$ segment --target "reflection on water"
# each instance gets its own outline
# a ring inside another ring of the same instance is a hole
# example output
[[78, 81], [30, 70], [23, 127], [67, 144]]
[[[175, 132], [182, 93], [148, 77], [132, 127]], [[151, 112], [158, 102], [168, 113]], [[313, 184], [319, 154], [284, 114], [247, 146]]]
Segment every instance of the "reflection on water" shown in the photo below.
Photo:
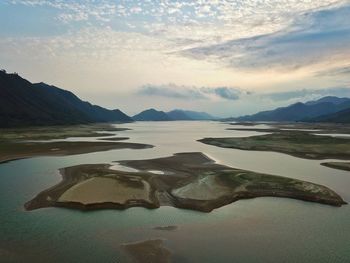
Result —
[[[350, 237], [350, 210], [348, 205], [338, 208], [317, 204], [281, 198], [260, 198], [240, 201], [213, 211], [209, 214], [169, 207], [152, 210], [141, 208], [134, 208], [122, 211], [112, 210], [85, 212], [56, 208], [49, 208], [27, 212], [23, 211], [23, 204], [40, 191], [60, 181], [59, 168], [80, 164], [107, 163], [113, 164], [112, 169], [130, 169], [113, 162], [123, 160], [146, 159], [168, 156], [178, 152], [203, 152], [220, 163], [239, 168], [302, 179], [326, 185], [338, 192], [346, 201], [350, 201], [350, 173], [321, 166], [320, 161], [300, 159], [280, 153], [247, 151], [221, 148], [200, 143], [196, 140], [206, 137], [237, 137], [263, 134], [258, 132], [226, 130], [230, 125], [214, 122], [139, 122], [115, 126], [132, 128], [133, 130], [115, 132], [121, 137], [130, 137], [130, 142], [153, 144], [155, 148], [138, 150], [119, 150], [63, 157], [41, 157], [0, 164], [0, 201], [0, 261], [25, 262], [31, 261], [42, 262], [128, 262], [119, 244], [149, 239], [165, 238], [165, 245], [174, 252], [173, 258], [178, 262], [239, 262], [347, 262], [350, 257], [349, 243]], [[152, 227], [170, 225], [178, 226], [176, 231], [156, 231]], [[90, 138], [82, 138], [86, 140], [95, 140]]]

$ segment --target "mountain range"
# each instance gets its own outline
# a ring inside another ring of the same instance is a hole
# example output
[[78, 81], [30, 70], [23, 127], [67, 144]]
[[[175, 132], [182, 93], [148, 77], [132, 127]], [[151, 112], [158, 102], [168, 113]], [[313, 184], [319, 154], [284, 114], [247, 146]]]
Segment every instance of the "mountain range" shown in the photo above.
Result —
[[160, 111], [153, 109], [149, 109], [141, 112], [140, 113], [133, 116], [132, 119], [136, 121], [168, 121], [172, 120], [164, 111]]
[[109, 110], [99, 106], [90, 104], [89, 102], [83, 101], [71, 92], [43, 83], [32, 83], [15, 74], [9, 74], [0, 70], [0, 127], [5, 127], [45, 125], [76, 124], [98, 122], [108, 122], [112, 121], [123, 122], [129, 122], [133, 120], [118, 109], [113, 110]]
[[141, 112], [138, 114], [132, 117], [134, 121], [178, 121], [183, 120], [181, 121], [188, 120], [186, 121], [195, 120], [212, 120], [217, 119], [207, 113], [203, 112], [190, 111], [177, 109], [169, 112], [159, 111], [155, 109], [151, 108]]
[[327, 96], [317, 100], [311, 101], [304, 103], [299, 102], [286, 107], [282, 107], [272, 110], [259, 112], [252, 115], [248, 115], [236, 118], [234, 120], [241, 121], [291, 121], [314, 122], [349, 122], [349, 117], [347, 117], [347, 113], [349, 113], [350, 109], [350, 98], [340, 98], [332, 96]]
[[327, 122], [346, 123], [350, 123], [350, 108], [343, 110], [330, 114], [317, 117], [310, 120], [308, 121], [315, 122]]
[[[157, 110], [152, 108], [141, 112], [132, 117], [130, 117], [118, 109], [110, 110], [90, 103], [82, 100], [71, 92], [54, 86], [43, 83], [32, 83], [16, 74], [9, 74], [4, 71], [0, 71], [0, 127], [34, 126], [37, 125], [59, 125], [78, 124], [98, 122], [120, 122], [143, 121], [212, 120], [218, 119], [207, 113], [177, 109], [167, 112]], [[350, 123], [350, 99], [331, 96], [327, 96], [319, 99], [303, 103], [299, 102], [286, 107], [282, 107], [272, 110], [259, 112], [255, 114], [243, 116], [236, 118], [229, 118], [223, 120], [248, 121], [290, 121], [313, 122], [329, 122]]]
[[90, 103], [82, 100], [71, 92], [54, 86], [43, 83], [32, 83], [15, 73], [10, 74], [3, 70], [0, 70], [0, 128], [24, 126], [51, 125], [58, 125], [81, 124], [99, 122], [122, 122], [143, 121], [163, 121], [186, 120], [207, 120], [215, 118], [206, 113], [202, 112], [179, 110], [175, 110], [168, 112], [158, 111], [154, 109], [146, 110], [136, 115], [132, 118], [127, 115], [118, 109], [110, 110]]
[[[205, 112], [203, 112], [184, 110], [177, 109], [166, 113], [170, 116], [170, 117], [176, 120], [214, 120], [218, 118]], [[175, 116], [178, 114], [181, 114], [185, 117], [182, 119], [178, 117], [180, 116]], [[185, 119], [186, 118], [188, 119]]]

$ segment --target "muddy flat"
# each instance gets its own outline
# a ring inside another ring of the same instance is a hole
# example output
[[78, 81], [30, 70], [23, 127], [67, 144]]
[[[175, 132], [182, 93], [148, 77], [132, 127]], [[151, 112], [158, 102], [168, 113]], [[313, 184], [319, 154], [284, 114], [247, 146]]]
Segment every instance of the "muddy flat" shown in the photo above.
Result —
[[109, 137], [105, 138], [101, 138], [98, 140], [109, 141], [120, 141], [127, 140], [130, 138], [128, 137]]
[[322, 136], [310, 134], [309, 132], [299, 131], [283, 131], [270, 134], [240, 138], [241, 137], [223, 138], [206, 138], [198, 140], [203, 143], [220, 147], [244, 150], [265, 151], [273, 151], [288, 154], [297, 157], [309, 159], [350, 159], [350, 146], [349, 139], [339, 138], [328, 136]]
[[0, 129], [0, 141], [9, 141], [16, 142], [30, 140], [45, 140], [60, 139], [64, 139], [72, 137], [98, 137], [111, 136], [110, 132], [113, 132], [129, 130], [128, 128], [120, 127], [116, 127], [109, 124], [88, 124], [84, 125], [77, 125], [55, 126], [30, 127], [20, 128], [6, 128]]
[[173, 225], [168, 225], [170, 226], [158, 226], [153, 228], [154, 230], [169, 231], [174, 231], [178, 229], [178, 227]]
[[171, 263], [171, 255], [172, 255], [171, 251], [164, 247], [164, 241], [160, 239], [155, 240], [148, 240], [134, 243], [130, 243], [122, 245], [122, 247], [130, 256], [135, 262], [140, 263]]
[[139, 149], [152, 148], [153, 146], [145, 144], [133, 143], [111, 142], [76, 142], [63, 141], [59, 142], [19, 142], [21, 143], [5, 142], [1, 143], [0, 154], [0, 163], [18, 159], [28, 158], [32, 157], [41, 156], [59, 156], [80, 154], [112, 150], [119, 149]]
[[[303, 131], [313, 133], [318, 133], [322, 134], [333, 133], [350, 134], [350, 124], [326, 123], [313, 123], [291, 122], [248, 122], [246, 123], [229, 123], [234, 128], [228, 128], [228, 130], [250, 131], [265, 132], [272, 132], [295, 131]], [[269, 127], [257, 127], [263, 124]], [[245, 126], [244, 128], [235, 126]]]
[[350, 171], [350, 162], [324, 162], [326, 163], [321, 163], [321, 165], [332, 168], [341, 170]]
[[[111, 137], [106, 141], [66, 141], [63, 139], [82, 137], [99, 137], [110, 136], [112, 132], [130, 130], [126, 128], [115, 127], [109, 124], [91, 124], [87, 125], [55, 126], [22, 128], [12, 129], [0, 129], [0, 163], [13, 160], [41, 156], [59, 156], [80, 154], [118, 149], [144, 149], [154, 147], [151, 145], [127, 142], [116, 142], [118, 141], [129, 139], [125, 137]], [[51, 141], [53, 140], [61, 140], [59, 141]]]
[[[62, 181], [58, 184], [40, 193], [33, 199], [25, 204], [25, 209], [30, 210], [52, 206], [65, 207], [84, 210], [107, 209], [124, 209], [136, 206], [150, 208], [157, 208], [161, 206], [169, 206], [206, 212], [226, 205], [241, 199], [269, 196], [290, 198], [336, 206], [340, 206], [347, 203], [338, 194], [325, 186], [286, 177], [257, 173], [217, 164], [203, 153], [180, 153], [169, 157], [143, 160], [117, 161], [121, 164], [138, 170], [138, 172], [129, 172], [110, 169], [111, 164], [95, 164], [74, 166], [61, 169]], [[152, 170], [162, 171], [164, 174], [152, 173]]]
[[117, 178], [99, 177], [94, 177], [75, 185], [62, 194], [58, 200], [60, 202], [78, 202], [84, 204], [111, 202], [116, 203], [124, 204], [130, 200], [135, 199], [142, 199], [149, 202], [152, 202], [149, 197], [150, 195], [150, 188], [147, 182], [140, 180], [140, 187], [132, 187], [128, 186], [128, 184]]

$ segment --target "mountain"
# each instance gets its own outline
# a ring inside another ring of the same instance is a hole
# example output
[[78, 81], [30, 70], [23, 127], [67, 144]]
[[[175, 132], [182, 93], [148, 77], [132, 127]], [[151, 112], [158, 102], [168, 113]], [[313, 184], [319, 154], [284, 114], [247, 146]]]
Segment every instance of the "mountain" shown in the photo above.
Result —
[[113, 110], [109, 110], [99, 106], [90, 104], [91, 103], [82, 101], [76, 96], [72, 93], [68, 91], [57, 88], [58, 87], [48, 85], [44, 83], [33, 84], [38, 87], [44, 90], [56, 95], [56, 97], [64, 98], [66, 103], [70, 104], [76, 109], [77, 109], [81, 112], [85, 113], [92, 122], [100, 122], [121, 121], [132, 121], [132, 119], [128, 116], [118, 109]]
[[192, 111], [177, 109], [167, 112], [167, 115], [174, 120], [210, 120], [217, 119], [207, 113], [203, 112]]
[[309, 120], [307, 121], [314, 122], [323, 122], [342, 123], [350, 123], [350, 106], [348, 109], [342, 110], [331, 114], [319, 116], [315, 118]]
[[172, 110], [172, 111], [165, 113], [173, 120], [194, 120], [188, 116], [184, 111], [180, 110]]
[[138, 121], [170, 121], [172, 120], [166, 113], [162, 111], [158, 111], [154, 109], [149, 109], [144, 111], [132, 117], [133, 120]]
[[321, 103], [326, 102], [328, 102], [336, 105], [340, 105], [340, 104], [349, 102], [350, 100], [349, 98], [341, 98], [333, 96], [328, 96], [324, 97], [314, 101], [310, 101], [305, 103], [307, 105], [312, 105]]
[[43, 83], [38, 83], [34, 84], [22, 78], [16, 74], [9, 74], [0, 70], [0, 127], [8, 127], [21, 126], [74, 124], [98, 122], [120, 121], [123, 122], [132, 121], [132, 119], [118, 110], [109, 110], [83, 101], [71, 92]]
[[209, 114], [205, 112], [201, 112], [193, 111], [184, 110], [183, 112], [190, 118], [193, 120], [212, 120], [217, 119], [216, 117], [212, 116]]
[[132, 117], [134, 121], [178, 121], [183, 120], [181, 121], [189, 120], [211, 120], [216, 118], [204, 112], [200, 112], [183, 110], [178, 109], [167, 112], [160, 111], [153, 109], [148, 109]]
[[345, 109], [350, 108], [350, 99], [346, 98], [340, 98], [328, 96], [320, 99], [316, 101], [312, 101], [304, 103], [299, 102], [285, 107], [281, 107], [274, 110], [260, 112], [256, 114], [236, 118], [236, 120], [241, 121], [308, 121], [313, 119], [319, 116], [331, 114], [341, 111]]

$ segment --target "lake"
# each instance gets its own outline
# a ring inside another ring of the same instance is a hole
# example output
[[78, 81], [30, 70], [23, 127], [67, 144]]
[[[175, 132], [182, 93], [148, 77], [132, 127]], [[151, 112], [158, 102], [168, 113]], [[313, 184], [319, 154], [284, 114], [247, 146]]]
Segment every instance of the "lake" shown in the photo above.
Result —
[[[259, 198], [247, 200], [241, 200], [208, 213], [165, 207], [153, 210], [142, 208], [132, 208], [124, 211], [110, 210], [84, 212], [60, 208], [46, 208], [28, 212], [23, 209], [23, 204], [34, 197], [38, 193], [60, 181], [59, 168], [81, 164], [108, 163], [121, 160], [148, 159], [169, 156], [175, 153], [186, 152], [202, 152], [221, 164], [253, 171], [301, 179], [328, 186], [342, 196], [345, 201], [350, 202], [350, 173], [325, 167], [319, 164], [324, 161], [302, 159], [279, 153], [247, 151], [220, 148], [195, 141], [204, 137], [239, 137], [266, 134], [256, 132], [227, 130], [228, 124], [217, 122], [139, 122], [115, 125], [132, 129], [111, 134], [111, 136], [130, 137], [129, 142], [153, 144], [155, 148], [138, 150], [118, 150], [61, 157], [39, 157], [0, 164], [0, 262], [129, 262], [129, 258], [121, 248], [121, 244], [152, 239], [163, 239], [165, 247], [172, 251], [173, 262], [350, 262], [350, 206], [346, 205], [340, 208], [283, 198]], [[153, 228], [164, 226], [178, 226], [173, 232]], [[97, 140], [94, 138], [75, 138], [67, 140]], [[268, 126], [259, 125], [262, 129]], [[114, 169], [119, 167], [116, 163]]]

